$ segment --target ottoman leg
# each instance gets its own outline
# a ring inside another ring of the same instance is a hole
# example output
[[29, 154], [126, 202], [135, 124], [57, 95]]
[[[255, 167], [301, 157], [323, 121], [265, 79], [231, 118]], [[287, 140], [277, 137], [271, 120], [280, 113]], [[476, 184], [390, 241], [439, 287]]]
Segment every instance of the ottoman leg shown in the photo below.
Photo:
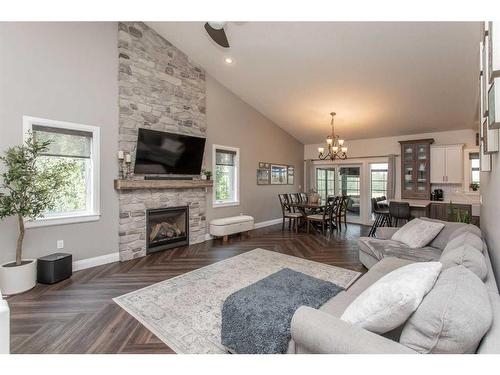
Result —
[[223, 243], [227, 243], [228, 241], [228, 235], [224, 235], [223, 238]]

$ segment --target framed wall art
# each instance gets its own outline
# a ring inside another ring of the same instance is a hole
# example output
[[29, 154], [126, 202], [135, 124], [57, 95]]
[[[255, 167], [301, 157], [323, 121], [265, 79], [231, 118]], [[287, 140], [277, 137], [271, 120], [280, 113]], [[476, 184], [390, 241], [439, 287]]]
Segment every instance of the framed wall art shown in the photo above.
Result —
[[294, 167], [292, 166], [288, 166], [287, 173], [287, 182], [289, 185], [293, 185], [294, 183]]
[[269, 185], [270, 183], [270, 169], [257, 169], [257, 185]]
[[287, 184], [287, 166], [285, 165], [271, 164], [271, 184], [275, 184], [282, 185]]

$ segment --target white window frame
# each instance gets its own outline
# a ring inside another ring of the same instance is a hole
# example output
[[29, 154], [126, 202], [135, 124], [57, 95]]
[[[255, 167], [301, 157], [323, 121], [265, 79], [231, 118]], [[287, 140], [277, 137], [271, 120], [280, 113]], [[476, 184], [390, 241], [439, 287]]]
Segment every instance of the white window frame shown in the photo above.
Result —
[[23, 116], [23, 139], [26, 140], [32, 130], [33, 125], [40, 125], [48, 127], [58, 128], [91, 132], [93, 136], [92, 141], [91, 156], [90, 160], [92, 168], [91, 207], [88, 211], [56, 216], [42, 217], [34, 220], [26, 219], [24, 224], [28, 228], [57, 225], [61, 225], [88, 222], [99, 220], [101, 215], [100, 210], [100, 127], [87, 125], [70, 122], [47, 119], [29, 116]]
[[[240, 206], [240, 149], [238, 148], [213, 144], [212, 149], [212, 167], [214, 183], [212, 198], [212, 207], [214, 208], [236, 206]], [[222, 150], [231, 151], [236, 153], [235, 158], [235, 181], [234, 185], [235, 193], [235, 200], [233, 201], [218, 202], [216, 199], [216, 160], [216, 149]]]

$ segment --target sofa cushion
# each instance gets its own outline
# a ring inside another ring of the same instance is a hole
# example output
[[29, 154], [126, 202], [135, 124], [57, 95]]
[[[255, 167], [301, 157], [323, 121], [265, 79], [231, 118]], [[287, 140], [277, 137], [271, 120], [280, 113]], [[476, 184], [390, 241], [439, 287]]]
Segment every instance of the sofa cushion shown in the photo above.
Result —
[[478, 276], [481, 280], [485, 281], [488, 271], [486, 261], [483, 253], [467, 243], [458, 247], [446, 248], [443, 252], [440, 261], [443, 265], [443, 269], [445, 269], [460, 265], [464, 266]]
[[442, 267], [441, 262], [421, 262], [408, 265], [395, 270], [384, 276], [369, 287], [356, 298], [347, 308], [340, 318], [349, 323], [363, 328], [375, 333], [385, 333], [398, 327], [406, 321], [411, 314], [415, 311], [425, 295], [433, 286]]
[[397, 241], [401, 242], [413, 249], [423, 247], [430, 243], [444, 227], [444, 224], [430, 221], [422, 220], [417, 218], [408, 222], [393, 235], [391, 239]]
[[415, 262], [420, 261], [438, 261], [441, 255], [441, 250], [433, 247], [425, 247], [413, 249], [397, 241], [389, 240], [383, 240], [370, 237], [359, 237], [358, 244], [360, 251], [373, 257], [380, 260], [386, 257], [395, 257], [410, 260]]
[[492, 309], [487, 290], [483, 282], [473, 273], [462, 266], [456, 266], [442, 271], [432, 290], [425, 296], [417, 310], [411, 316], [404, 327], [400, 339], [400, 343], [422, 353], [447, 353], [452, 354], [471, 353], [475, 352], [478, 345], [483, 337], [490, 327], [492, 322]]
[[420, 217], [421, 221], [422, 220], [433, 222], [442, 223], [444, 226], [442, 230], [438, 234], [428, 245], [429, 246], [437, 248], [443, 251], [449, 241], [452, 234], [460, 230], [465, 231], [468, 226], [467, 224], [455, 222], [449, 222], [436, 219], [433, 219], [425, 217]]
[[472, 233], [481, 238], [482, 238], [482, 234], [480, 229], [476, 226], [472, 224], [467, 224], [462, 226], [461, 226], [454, 231], [454, 232], [450, 234], [449, 240], [451, 240], [462, 234], [466, 232], [468, 232]]
[[444, 251], [460, 247], [466, 245], [471, 246], [482, 252], [484, 247], [482, 239], [478, 236], [472, 232], [466, 231], [451, 239], [446, 246]]

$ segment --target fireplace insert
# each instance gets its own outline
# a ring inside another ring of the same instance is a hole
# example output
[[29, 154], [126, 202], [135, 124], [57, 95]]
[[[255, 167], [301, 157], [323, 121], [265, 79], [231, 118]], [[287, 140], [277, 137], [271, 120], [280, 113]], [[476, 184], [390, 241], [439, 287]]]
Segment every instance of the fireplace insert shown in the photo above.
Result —
[[189, 245], [189, 206], [181, 206], [179, 207], [171, 207], [156, 209], [150, 209], [146, 210], [146, 252], [150, 253], [176, 247]]

